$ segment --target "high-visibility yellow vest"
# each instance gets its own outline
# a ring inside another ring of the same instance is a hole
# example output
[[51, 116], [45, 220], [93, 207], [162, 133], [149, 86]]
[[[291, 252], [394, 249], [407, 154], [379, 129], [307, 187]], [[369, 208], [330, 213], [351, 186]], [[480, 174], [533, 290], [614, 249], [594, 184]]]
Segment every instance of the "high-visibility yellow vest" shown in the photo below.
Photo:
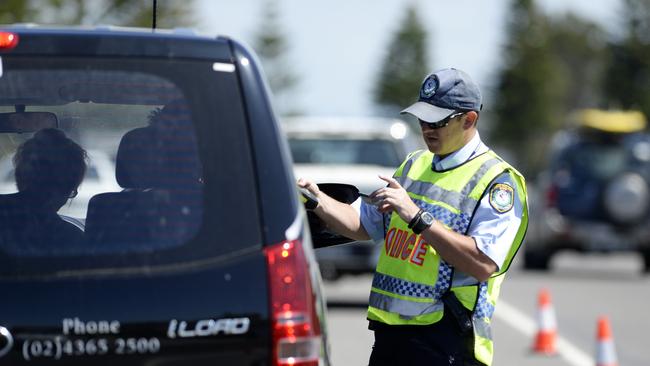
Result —
[[495, 305], [504, 276], [525, 235], [528, 223], [528, 212], [525, 180], [520, 173], [490, 150], [471, 159], [459, 166], [446, 171], [438, 172], [432, 170], [433, 153], [426, 151], [420, 151], [410, 154], [395, 173], [395, 177], [418, 206], [429, 212], [447, 228], [461, 234], [466, 234], [478, 204], [493, 180], [504, 172], [510, 174], [523, 209], [521, 224], [507, 256], [499, 271], [483, 282], [461, 272], [454, 273], [454, 268], [443, 260], [432, 246], [425, 242], [423, 237], [412, 232], [398, 214], [393, 212], [390, 216], [384, 242], [374, 277], [369, 302], [368, 319], [391, 325], [428, 325], [439, 321], [443, 315], [444, 303], [440, 300], [443, 294], [451, 290], [465, 307], [472, 312], [474, 331], [474, 357], [488, 366], [492, 364], [493, 346], [490, 324]]

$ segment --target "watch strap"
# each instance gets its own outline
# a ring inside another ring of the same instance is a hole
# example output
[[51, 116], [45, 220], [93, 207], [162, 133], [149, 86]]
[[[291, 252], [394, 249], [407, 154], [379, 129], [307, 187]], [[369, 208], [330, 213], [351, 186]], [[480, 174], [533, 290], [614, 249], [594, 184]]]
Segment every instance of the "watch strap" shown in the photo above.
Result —
[[420, 209], [417, 213], [411, 220], [408, 224], [407, 228], [412, 229], [418, 223], [419, 223], [421, 216], [424, 211], [423, 209]]

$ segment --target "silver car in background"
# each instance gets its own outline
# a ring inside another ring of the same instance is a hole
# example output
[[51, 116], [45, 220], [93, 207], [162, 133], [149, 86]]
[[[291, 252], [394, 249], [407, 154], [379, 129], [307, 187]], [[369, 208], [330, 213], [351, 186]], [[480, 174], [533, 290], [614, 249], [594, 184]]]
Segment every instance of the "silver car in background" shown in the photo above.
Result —
[[[398, 119], [371, 117], [292, 117], [283, 119], [283, 127], [287, 135], [294, 163], [294, 176], [307, 178], [319, 183], [344, 183], [356, 186], [361, 193], [368, 194], [386, 185], [377, 175], [391, 176], [409, 152], [424, 148], [424, 144], [408, 124]], [[379, 246], [371, 241], [356, 242], [316, 250], [316, 253], [323, 279], [333, 280], [344, 274], [356, 274], [374, 271], [379, 253]]]

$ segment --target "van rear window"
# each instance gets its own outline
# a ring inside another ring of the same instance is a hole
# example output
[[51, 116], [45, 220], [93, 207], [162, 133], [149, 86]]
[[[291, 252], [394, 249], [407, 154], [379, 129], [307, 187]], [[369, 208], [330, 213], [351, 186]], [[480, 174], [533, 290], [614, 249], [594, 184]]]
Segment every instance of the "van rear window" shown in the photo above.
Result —
[[[187, 78], [189, 62], [157, 62], [153, 60], [47, 59], [4, 58], [4, 71], [0, 81], [0, 232], [0, 261], [1, 274], [41, 274], [109, 268], [139, 268], [202, 259], [234, 250], [237, 244], [226, 244], [221, 247], [205, 248], [205, 242], [198, 243], [204, 223], [206, 182], [211, 180], [204, 167], [205, 144], [198, 139], [208, 111], [204, 110], [202, 101], [196, 99], [202, 86], [209, 90], [211, 86], [199, 72], [192, 78]], [[224, 96], [225, 101], [213, 103], [213, 107], [223, 104], [234, 110], [222, 111], [224, 117], [242, 115], [232, 97]], [[209, 63], [205, 62], [200, 66], [213, 73]], [[225, 75], [223, 82], [234, 82], [234, 77]], [[244, 169], [241, 174], [250, 174]]]

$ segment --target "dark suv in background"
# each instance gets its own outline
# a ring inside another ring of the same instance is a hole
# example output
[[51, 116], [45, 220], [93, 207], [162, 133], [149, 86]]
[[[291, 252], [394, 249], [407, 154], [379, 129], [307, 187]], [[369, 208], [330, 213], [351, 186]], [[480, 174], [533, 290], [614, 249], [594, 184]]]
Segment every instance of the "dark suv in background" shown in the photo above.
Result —
[[532, 209], [536, 219], [532, 221], [525, 247], [524, 266], [530, 269], [548, 269], [551, 256], [559, 250], [568, 249], [584, 252], [613, 252], [636, 251], [643, 255], [645, 272], [650, 272], [650, 135], [646, 131], [646, 117], [639, 112], [629, 111], [584, 110], [576, 115], [577, 127], [561, 132], [555, 137], [549, 167], [539, 181], [540, 195]]
[[[76, 196], [77, 189], [65, 193], [78, 209], [66, 211], [67, 204], [47, 214], [18, 203], [27, 195], [44, 195], [60, 174], [40, 176], [40, 192], [2, 191], [0, 201], [0, 365], [54, 364], [99, 365], [329, 365], [324, 306], [319, 275], [304, 209], [299, 201], [288, 148], [270, 105], [266, 85], [253, 54], [235, 40], [180, 32], [112, 28], [68, 29], [27, 26], [0, 26], [0, 159], [13, 159], [17, 165], [34, 162], [34, 167], [22, 165], [19, 171], [72, 164], [53, 149], [39, 152], [43, 158], [13, 158], [17, 149], [41, 130], [58, 129], [95, 156], [107, 156], [119, 187], [108, 191], [101, 185], [85, 185], [90, 169], [80, 187], [88, 196]], [[53, 222], [82, 239], [73, 240], [38, 223]]]

